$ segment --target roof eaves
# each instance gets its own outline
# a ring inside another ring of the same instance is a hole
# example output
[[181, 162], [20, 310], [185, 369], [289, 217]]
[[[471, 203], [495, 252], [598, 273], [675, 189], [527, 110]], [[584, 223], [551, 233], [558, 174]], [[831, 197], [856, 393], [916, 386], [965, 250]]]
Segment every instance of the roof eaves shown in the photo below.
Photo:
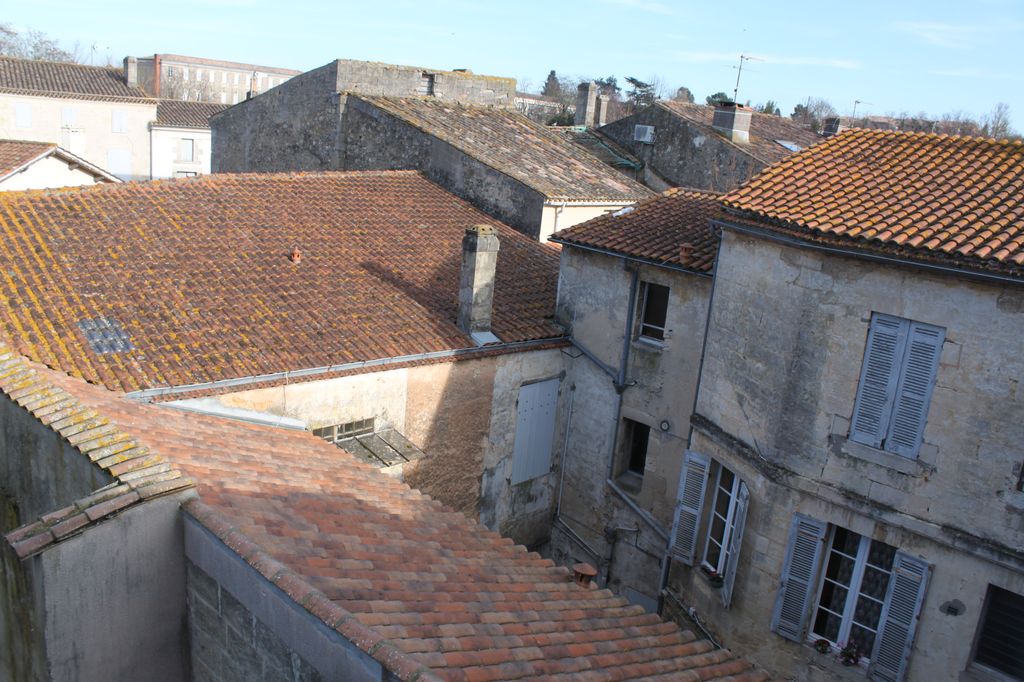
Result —
[[157, 105], [158, 99], [149, 97], [133, 97], [113, 95], [91, 94], [79, 93], [64, 91], [38, 90], [0, 86], [0, 93], [24, 96], [45, 97], [64, 99], [75, 99], [89, 101], [108, 101], [112, 102]]
[[711, 272], [690, 268], [667, 261], [662, 261], [645, 257], [637, 256], [621, 250], [599, 247], [576, 241], [564, 240], [552, 235], [547, 241], [558, 243], [570, 247], [602, 254], [614, 257], [620, 257], [627, 260], [693, 275], [703, 276], [709, 278], [713, 276]]
[[33, 157], [26, 160], [11, 169], [5, 173], [0, 174], [0, 182], [5, 180], [25, 170], [30, 166], [40, 160], [52, 154], [58, 148], [56, 144], [52, 144], [49, 148], [42, 151]]
[[106, 418], [83, 405], [67, 391], [48, 382], [19, 355], [0, 342], [0, 392], [27, 411], [39, 422], [62, 437], [65, 441], [113, 478], [114, 482], [60, 510], [49, 513], [6, 534], [5, 538], [20, 558], [24, 559], [85, 530], [89, 527], [128, 508], [157, 497], [194, 488], [195, 481], [127, 434]]

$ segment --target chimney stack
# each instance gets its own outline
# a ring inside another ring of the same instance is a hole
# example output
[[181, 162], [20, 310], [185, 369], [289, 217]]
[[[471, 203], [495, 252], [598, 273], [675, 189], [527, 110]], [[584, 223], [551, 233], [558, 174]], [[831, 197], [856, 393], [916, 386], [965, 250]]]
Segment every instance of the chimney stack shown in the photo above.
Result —
[[473, 338], [478, 345], [500, 340], [491, 332], [491, 324], [497, 256], [499, 248], [499, 242], [496, 229], [489, 225], [476, 225], [466, 229], [462, 242], [462, 259], [459, 290], [458, 327]]
[[609, 103], [610, 99], [608, 95], [598, 95], [597, 100], [597, 108], [596, 125], [600, 127], [606, 126]]
[[129, 87], [138, 87], [138, 65], [137, 58], [132, 56], [124, 57], [124, 76], [126, 83]]
[[713, 128], [735, 143], [742, 144], [748, 144], [752, 110], [733, 102], [723, 102], [715, 106], [712, 125]]
[[581, 83], [578, 87], [577, 101], [574, 120], [575, 125], [580, 126], [593, 127], [595, 120], [595, 112], [598, 88], [596, 84], [592, 81], [585, 83]]
[[848, 128], [842, 124], [842, 120], [838, 117], [830, 117], [824, 119], [823, 126], [822, 135], [826, 137], [835, 135]]

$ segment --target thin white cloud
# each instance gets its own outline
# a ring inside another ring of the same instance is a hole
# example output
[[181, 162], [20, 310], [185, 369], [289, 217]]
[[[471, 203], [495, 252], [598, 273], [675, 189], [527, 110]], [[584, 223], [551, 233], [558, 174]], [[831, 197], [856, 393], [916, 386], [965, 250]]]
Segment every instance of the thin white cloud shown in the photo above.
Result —
[[647, 0], [602, 0], [603, 4], [614, 5], [654, 13], [665, 15], [672, 15], [675, 13], [672, 8], [664, 4]]
[[1002, 81], [1013, 81], [1017, 82], [1024, 81], [1024, 76], [1018, 74], [1010, 73], [986, 72], [976, 68], [959, 68], [957, 69], [944, 69], [928, 70], [929, 74], [943, 77], [962, 78]]
[[938, 22], [912, 22], [895, 22], [890, 26], [893, 30], [914, 36], [926, 44], [953, 49], [971, 49], [981, 40], [993, 35], [1024, 31], [1024, 23], [1017, 21], [1011, 21], [988, 25], [975, 25], [953, 24]]
[[[793, 66], [808, 66], [852, 70], [861, 68], [861, 63], [855, 60], [806, 56], [792, 56], [769, 54], [753, 54], [747, 55], [755, 60], [770, 64]], [[674, 53], [677, 60], [692, 63], [706, 63], [713, 62], [738, 63], [740, 55], [733, 52], [695, 51], [679, 51]]]

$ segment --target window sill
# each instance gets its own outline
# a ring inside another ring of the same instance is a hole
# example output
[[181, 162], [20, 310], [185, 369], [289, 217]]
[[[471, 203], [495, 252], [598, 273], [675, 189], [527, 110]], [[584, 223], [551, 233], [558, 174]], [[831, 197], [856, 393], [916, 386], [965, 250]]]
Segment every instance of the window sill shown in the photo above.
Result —
[[640, 349], [659, 352], [665, 349], [665, 340], [660, 340], [648, 337], [640, 336], [633, 339], [633, 346]]
[[614, 481], [624, 492], [628, 493], [631, 497], [636, 498], [640, 494], [642, 487], [643, 479], [642, 475], [632, 471], [626, 471], [618, 476]]
[[843, 437], [836, 437], [839, 444], [838, 452], [843, 455], [856, 458], [907, 475], [920, 475], [934, 471], [934, 467], [922, 461], [918, 458], [912, 459], [859, 443]]
[[958, 678], [958, 682], [1019, 682], [1019, 678], [1007, 674], [977, 663], [970, 663], [965, 671], [961, 672]]

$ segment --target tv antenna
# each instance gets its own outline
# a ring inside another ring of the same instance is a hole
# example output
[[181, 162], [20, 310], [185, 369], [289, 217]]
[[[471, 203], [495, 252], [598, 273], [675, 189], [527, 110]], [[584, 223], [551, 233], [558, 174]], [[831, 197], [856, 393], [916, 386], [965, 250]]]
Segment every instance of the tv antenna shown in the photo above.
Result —
[[872, 105], [872, 103], [861, 100], [855, 100], [851, 117], [852, 119], [856, 119], [856, 114], [857, 108], [859, 104], [863, 104]]
[[98, 48], [98, 42], [93, 42], [90, 48], [90, 65], [95, 65], [95, 54]]
[[738, 72], [734, 91], [733, 101], [738, 103], [738, 90], [744, 62], [747, 61], [764, 61], [763, 59], [752, 56], [741, 54], [738, 67], [732, 67], [737, 69]]

